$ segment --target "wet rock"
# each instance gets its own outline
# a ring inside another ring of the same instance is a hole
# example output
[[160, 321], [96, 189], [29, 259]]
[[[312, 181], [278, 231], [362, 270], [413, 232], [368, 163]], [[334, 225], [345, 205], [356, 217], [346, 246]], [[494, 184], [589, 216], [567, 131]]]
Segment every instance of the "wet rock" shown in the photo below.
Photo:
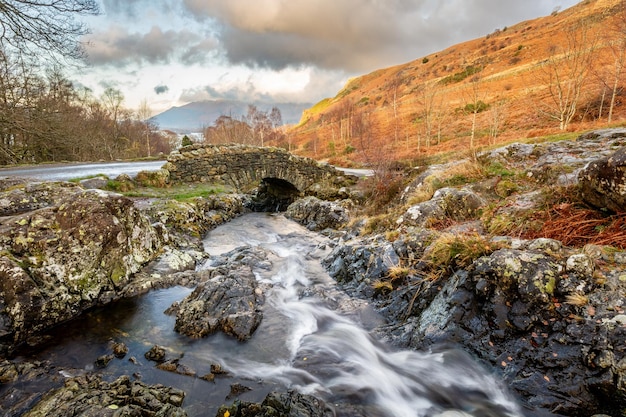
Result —
[[27, 417], [64, 417], [70, 415], [93, 416], [140, 416], [183, 417], [187, 415], [181, 407], [185, 395], [183, 391], [161, 385], [147, 385], [139, 381], [131, 381], [128, 376], [122, 376], [112, 382], [103, 381], [100, 376], [90, 375], [67, 379], [64, 386], [48, 393], [30, 410], [23, 415]]
[[281, 393], [273, 392], [268, 395], [261, 404], [245, 402], [236, 402], [230, 406], [223, 406], [219, 408], [216, 417], [222, 417], [226, 416], [235, 417], [274, 417], [278, 416], [285, 417], [330, 417], [336, 414], [322, 401], [312, 396], [300, 394], [294, 391], [290, 391], [287, 393]]
[[[374, 292], [371, 285], [374, 281], [387, 276], [389, 269], [399, 264], [400, 259], [394, 248], [394, 244], [379, 236], [352, 240], [336, 246], [328, 256], [322, 262], [331, 277], [356, 291], [372, 296]], [[404, 250], [410, 251], [414, 249], [405, 243]]]
[[626, 148], [622, 148], [610, 156], [602, 158], [588, 164], [579, 174], [579, 182], [581, 194], [584, 200], [589, 204], [600, 209], [618, 213], [626, 211]]
[[321, 200], [315, 197], [306, 197], [295, 202], [288, 207], [285, 216], [303, 225], [308, 229], [314, 231], [320, 231], [328, 228], [337, 229], [346, 224], [349, 220], [349, 216], [347, 210], [341, 205], [335, 202]]
[[[168, 238], [164, 230], [153, 226], [147, 217], [134, 207], [132, 201], [119, 195], [98, 190], [85, 190], [59, 183], [44, 186], [32, 185], [31, 199], [41, 200], [45, 207], [8, 217], [0, 217], [0, 281], [0, 326], [0, 351], [7, 350], [47, 328], [67, 320], [96, 305], [104, 304], [121, 297], [124, 290], [131, 282], [134, 274], [157, 255]], [[17, 190], [29, 194], [29, 185]]]
[[231, 384], [230, 389], [230, 391], [226, 398], [228, 400], [237, 397], [243, 393], [253, 390], [251, 388], [243, 385], [239, 383], [234, 383], [236, 384]]
[[178, 305], [173, 308], [176, 312], [176, 319], [175, 330], [190, 337], [204, 337], [217, 331], [221, 331], [243, 341], [250, 338], [260, 323], [262, 318], [260, 307], [263, 301], [263, 297], [257, 289], [256, 279], [250, 267], [244, 265], [233, 269], [217, 269], [213, 271], [209, 280], [198, 285], [195, 290]]
[[124, 358], [129, 351], [128, 347], [125, 343], [121, 342], [113, 342], [112, 347], [113, 355], [117, 358]]
[[166, 353], [165, 348], [162, 347], [157, 345], [154, 345], [149, 351], [144, 354], [144, 357], [149, 360], [152, 361], [159, 363], [165, 362], [166, 358]]
[[99, 368], [106, 368], [111, 360], [115, 357], [115, 356], [111, 354], [106, 354], [108, 355], [102, 355], [97, 358], [95, 362], [95, 366]]
[[167, 360], [155, 366], [159, 369], [181, 375], [190, 376], [196, 376], [196, 372], [193, 369], [186, 365], [179, 363], [179, 359], [173, 359], [171, 360]]

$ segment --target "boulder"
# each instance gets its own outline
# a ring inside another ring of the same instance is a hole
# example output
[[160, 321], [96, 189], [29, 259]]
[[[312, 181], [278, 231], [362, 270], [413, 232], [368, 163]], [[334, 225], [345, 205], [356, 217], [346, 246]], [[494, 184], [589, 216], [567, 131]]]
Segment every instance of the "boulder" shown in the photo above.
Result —
[[181, 390], [161, 385], [148, 385], [139, 381], [131, 381], [128, 376], [122, 376], [111, 382], [104, 381], [96, 374], [66, 379], [64, 387], [52, 391], [47, 394], [30, 410], [22, 416], [32, 417], [99, 416], [147, 416], [174, 417], [184, 417], [188, 415], [182, 408], [185, 393]]
[[588, 164], [579, 174], [579, 184], [582, 197], [588, 204], [599, 209], [617, 213], [623, 213], [626, 209], [626, 148], [621, 148], [610, 156], [599, 159]]
[[314, 231], [318, 231], [330, 228], [337, 229], [345, 225], [349, 220], [349, 216], [347, 210], [341, 205], [335, 202], [321, 200], [315, 197], [306, 197], [291, 204], [287, 209], [285, 216], [303, 225], [308, 229]]
[[197, 338], [204, 337], [217, 331], [221, 331], [243, 341], [249, 339], [260, 324], [262, 317], [262, 313], [260, 309], [263, 299], [261, 291], [257, 291], [256, 277], [249, 266], [244, 265], [233, 269], [216, 269], [209, 280], [199, 284], [193, 292], [181, 302], [167, 311], [176, 313], [176, 319], [175, 330], [188, 336]]
[[84, 179], [79, 181], [80, 187], [87, 189], [104, 189], [107, 187], [109, 179], [105, 177], [101, 176], [96, 177]]
[[220, 417], [224, 416], [239, 417], [271, 417], [275, 416], [290, 417], [331, 417], [336, 413], [321, 400], [315, 397], [298, 393], [294, 391], [290, 391], [286, 393], [270, 392], [261, 404], [237, 401], [230, 406], [225, 406], [220, 407], [216, 415]]
[[148, 216], [154, 220], [163, 224], [172, 232], [189, 235], [200, 238], [210, 230], [221, 224], [230, 220], [246, 211], [245, 206], [250, 197], [240, 194], [225, 194], [213, 196], [192, 198], [183, 202], [175, 200], [156, 200], [145, 210]]
[[412, 226], [427, 227], [447, 219], [456, 220], [465, 220], [470, 219], [476, 216], [479, 209], [486, 204], [485, 200], [477, 194], [470, 190], [466, 189], [443, 188], [436, 191], [430, 200], [409, 207], [403, 216], [398, 219], [397, 224]]
[[17, 194], [28, 195], [28, 211], [12, 210], [13, 215], [0, 218], [0, 352], [8, 350], [45, 329], [72, 318], [89, 308], [121, 297], [125, 287], [131, 282], [135, 273], [157, 256], [168, 239], [167, 233], [161, 228], [157, 227], [133, 205], [132, 201], [120, 195], [99, 190], [86, 190], [61, 183], [50, 183], [45, 185], [36, 184], [1, 193], [0, 200], [13, 198]]

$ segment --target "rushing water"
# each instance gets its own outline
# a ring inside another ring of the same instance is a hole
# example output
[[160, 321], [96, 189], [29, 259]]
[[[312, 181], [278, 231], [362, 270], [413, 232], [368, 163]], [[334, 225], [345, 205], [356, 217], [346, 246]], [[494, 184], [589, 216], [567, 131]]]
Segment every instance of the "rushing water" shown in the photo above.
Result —
[[[205, 249], [216, 263], [227, 252], [250, 246], [262, 249], [268, 258], [253, 269], [260, 284], [266, 289], [262, 323], [249, 341], [241, 343], [223, 334], [192, 340], [173, 332], [174, 318], [162, 313], [173, 302], [184, 298], [191, 290], [179, 287], [154, 292], [134, 300], [125, 300], [103, 309], [96, 310], [69, 324], [56, 329], [47, 345], [31, 355], [38, 359], [47, 359], [56, 365], [63, 376], [85, 372], [100, 371], [110, 378], [123, 374], [133, 374], [147, 383], [161, 383], [178, 387], [186, 391], [185, 408], [190, 416], [213, 416], [220, 404], [233, 402], [229, 387], [236, 382], [251, 389], [237, 397], [244, 401], [260, 401], [270, 390], [291, 388], [320, 397], [336, 409], [336, 415], [387, 416], [520, 416], [519, 408], [501, 388], [501, 384], [462, 352], [451, 350], [436, 352], [395, 351], [374, 339], [368, 332], [382, 321], [364, 301], [350, 299], [336, 288], [319, 262], [328, 251], [329, 242], [279, 215], [248, 214], [212, 231], [205, 239]], [[230, 374], [217, 377], [214, 382], [158, 370], [142, 356], [154, 344], [165, 346], [169, 358], [177, 358], [200, 376], [210, 372], [211, 364], [220, 364]], [[94, 358], [110, 352], [109, 340], [123, 341], [131, 348], [127, 358], [113, 360], [105, 370], [94, 370]], [[132, 355], [138, 363], [127, 360]]]

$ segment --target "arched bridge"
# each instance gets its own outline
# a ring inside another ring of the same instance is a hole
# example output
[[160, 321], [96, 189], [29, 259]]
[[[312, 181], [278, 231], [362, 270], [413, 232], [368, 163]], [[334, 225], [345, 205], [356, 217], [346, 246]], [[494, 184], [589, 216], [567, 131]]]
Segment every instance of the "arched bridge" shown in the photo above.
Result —
[[248, 146], [239, 144], [225, 145], [196, 144], [179, 149], [171, 153], [164, 168], [170, 172], [171, 182], [210, 183], [219, 183], [228, 185], [241, 192], [249, 192], [259, 187], [259, 192], [268, 193], [278, 199], [284, 198], [291, 201], [298, 196], [307, 195], [316, 195], [322, 198], [336, 198], [341, 188], [354, 182], [354, 178], [349, 176], [329, 165], [319, 163], [313, 159], [296, 156], [281, 148]]

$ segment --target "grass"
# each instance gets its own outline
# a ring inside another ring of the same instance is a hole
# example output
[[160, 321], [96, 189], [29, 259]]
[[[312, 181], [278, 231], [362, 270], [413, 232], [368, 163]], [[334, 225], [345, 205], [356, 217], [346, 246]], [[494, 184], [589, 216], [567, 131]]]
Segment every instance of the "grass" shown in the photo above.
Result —
[[138, 187], [129, 191], [121, 192], [124, 195], [128, 197], [145, 198], [160, 198], [173, 199], [179, 201], [183, 201], [199, 197], [209, 197], [207, 196], [228, 192], [220, 186], [212, 184], [202, 184], [183, 184], [171, 186], [166, 188], [146, 187]]
[[466, 268], [479, 258], [490, 254], [502, 246], [493, 243], [485, 236], [473, 233], [464, 235], [449, 233], [442, 233], [427, 249], [423, 256], [423, 260], [430, 266], [431, 272], [431, 277], [435, 279], [443, 275], [448, 268], [462, 269]]

